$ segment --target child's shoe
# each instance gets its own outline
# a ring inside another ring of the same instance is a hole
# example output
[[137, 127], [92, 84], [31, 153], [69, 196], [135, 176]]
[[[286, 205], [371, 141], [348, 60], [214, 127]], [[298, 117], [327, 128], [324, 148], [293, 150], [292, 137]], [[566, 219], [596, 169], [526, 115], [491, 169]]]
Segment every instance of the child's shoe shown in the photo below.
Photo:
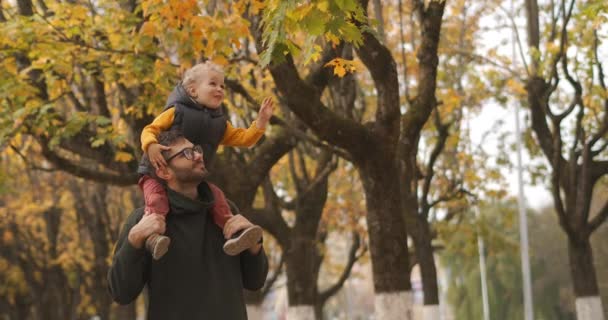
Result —
[[257, 226], [252, 226], [252, 227], [242, 230], [234, 235], [231, 239], [227, 240], [223, 247], [225, 253], [231, 256], [235, 256], [259, 243], [263, 233], [261, 227]]
[[170, 242], [170, 238], [166, 236], [158, 234], [151, 234], [146, 240], [145, 245], [146, 249], [150, 252], [155, 260], [158, 260], [164, 256], [168, 250]]

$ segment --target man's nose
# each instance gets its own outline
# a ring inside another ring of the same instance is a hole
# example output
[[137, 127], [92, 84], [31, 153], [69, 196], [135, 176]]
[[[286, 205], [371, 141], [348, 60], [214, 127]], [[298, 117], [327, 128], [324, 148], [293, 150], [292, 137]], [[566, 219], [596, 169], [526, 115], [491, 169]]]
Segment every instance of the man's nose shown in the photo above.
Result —
[[203, 161], [204, 157], [203, 158], [203, 153], [194, 152], [194, 159], [197, 160]]

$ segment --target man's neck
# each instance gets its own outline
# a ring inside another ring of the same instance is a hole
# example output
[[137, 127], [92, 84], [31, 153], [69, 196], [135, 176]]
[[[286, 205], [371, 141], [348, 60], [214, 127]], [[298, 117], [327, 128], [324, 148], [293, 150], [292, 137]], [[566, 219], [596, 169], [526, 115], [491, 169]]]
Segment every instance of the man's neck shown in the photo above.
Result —
[[185, 196], [191, 199], [196, 200], [198, 197], [198, 190], [197, 185], [189, 184], [181, 184], [176, 182], [174, 183], [168, 183], [167, 186], [173, 190], [184, 195]]

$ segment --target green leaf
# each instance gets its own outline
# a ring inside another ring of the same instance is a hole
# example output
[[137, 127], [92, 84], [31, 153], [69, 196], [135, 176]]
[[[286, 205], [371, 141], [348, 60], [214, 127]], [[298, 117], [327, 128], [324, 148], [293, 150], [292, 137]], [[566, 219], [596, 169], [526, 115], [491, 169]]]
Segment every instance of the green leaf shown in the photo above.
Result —
[[112, 120], [106, 117], [102, 116], [98, 116], [95, 121], [97, 125], [103, 126], [108, 125], [110, 125], [112, 122]]
[[318, 36], [324, 33], [326, 22], [325, 24], [326, 19], [323, 15], [323, 13], [318, 10], [313, 10], [312, 12], [305, 16], [306, 17], [302, 20], [302, 24], [307, 33], [314, 36]]

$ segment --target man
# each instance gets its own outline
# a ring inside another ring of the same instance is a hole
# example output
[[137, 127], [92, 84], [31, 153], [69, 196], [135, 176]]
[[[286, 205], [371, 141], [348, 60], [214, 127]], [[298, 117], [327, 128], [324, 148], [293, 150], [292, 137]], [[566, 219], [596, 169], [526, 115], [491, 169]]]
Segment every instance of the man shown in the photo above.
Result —
[[[263, 286], [268, 272], [268, 262], [261, 243], [236, 256], [229, 256], [221, 249], [224, 241], [240, 231], [252, 227], [252, 223], [239, 214], [228, 220], [223, 232], [213, 221], [209, 210], [213, 205], [213, 196], [208, 184], [202, 180], [208, 174], [203, 161], [202, 149], [192, 144], [179, 133], [169, 131], [159, 135], [159, 143], [171, 148], [163, 152], [168, 166], [152, 170], [160, 180], [166, 184], [170, 207], [170, 211], [166, 218], [160, 215], [144, 215], [143, 208], [135, 210], [128, 218], [117, 243], [113, 260], [108, 277], [109, 287], [114, 300], [121, 304], [128, 304], [137, 298], [144, 286], [148, 286], [149, 300], [148, 319], [222, 319], [233, 320], [247, 319], [246, 311], [242, 289], [257, 290]], [[144, 247], [147, 237], [155, 233], [169, 235], [172, 239], [171, 248], [161, 260], [154, 260]]]

